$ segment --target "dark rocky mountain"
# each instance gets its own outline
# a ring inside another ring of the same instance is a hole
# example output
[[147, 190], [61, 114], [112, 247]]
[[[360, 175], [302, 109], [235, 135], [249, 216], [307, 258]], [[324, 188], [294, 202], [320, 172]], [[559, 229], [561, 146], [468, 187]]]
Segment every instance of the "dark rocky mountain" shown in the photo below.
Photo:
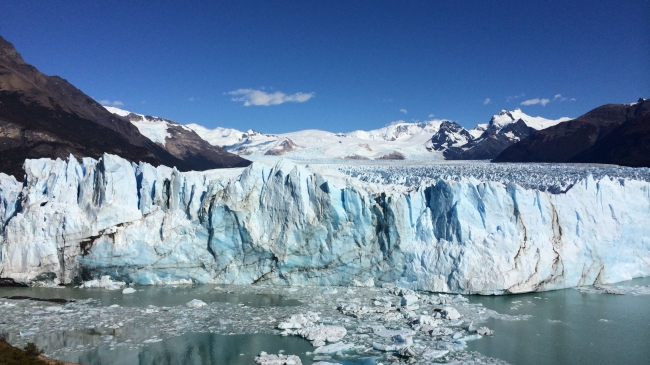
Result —
[[224, 167], [246, 166], [248, 161], [219, 149], [207, 156], [179, 158], [142, 135], [135, 126], [125, 119], [108, 112], [104, 107], [62, 78], [55, 76], [47, 76], [25, 62], [10, 42], [0, 36], [0, 155], [0, 172], [13, 175], [21, 181], [23, 176], [22, 165], [25, 158], [65, 158], [71, 154], [78, 158], [85, 157], [99, 158], [104, 152], [116, 154], [135, 162], [142, 161], [158, 165], [175, 166], [182, 171]]
[[246, 166], [251, 163], [241, 157], [239, 163], [233, 158], [238, 156], [225, 151], [220, 147], [212, 145], [199, 136], [195, 131], [172, 120], [130, 112], [115, 108], [107, 107], [106, 109], [116, 115], [121, 116], [128, 120], [137, 127], [141, 123], [148, 125], [156, 125], [165, 130], [166, 136], [163, 141], [158, 141], [146, 132], [146, 127], [139, 132], [163, 148], [177, 158], [192, 164], [194, 170], [203, 170], [224, 167], [239, 167]]
[[648, 156], [650, 132], [650, 125], [648, 121], [650, 108], [650, 100], [640, 99], [638, 103], [628, 104], [608, 104], [597, 108], [575, 119], [538, 131], [529, 137], [505, 149], [499, 156], [495, 158], [493, 162], [576, 162], [609, 163], [630, 166], [650, 166]]
[[443, 121], [440, 126], [439, 130], [432, 137], [427, 144], [426, 148], [431, 151], [443, 151], [458, 144], [464, 144], [473, 139], [470, 133], [464, 128], [455, 122], [447, 121]]
[[452, 160], [479, 160], [492, 159], [496, 157], [505, 149], [520, 140], [534, 133], [537, 130], [528, 126], [524, 120], [519, 119], [514, 122], [507, 124], [501, 128], [491, 121], [481, 136], [475, 139], [471, 140], [466, 144], [462, 146], [449, 148], [443, 152], [445, 159]]

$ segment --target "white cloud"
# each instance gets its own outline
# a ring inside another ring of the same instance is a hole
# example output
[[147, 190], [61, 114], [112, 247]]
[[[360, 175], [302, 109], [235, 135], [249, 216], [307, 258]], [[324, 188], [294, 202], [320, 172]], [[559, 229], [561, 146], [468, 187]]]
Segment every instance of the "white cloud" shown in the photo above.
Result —
[[315, 93], [305, 93], [299, 92], [292, 95], [287, 95], [279, 91], [268, 93], [262, 90], [246, 89], [240, 89], [226, 93], [226, 94], [235, 96], [230, 100], [244, 102], [244, 106], [263, 106], [278, 105], [287, 102], [295, 102], [300, 103], [305, 102], [314, 97]]
[[112, 101], [105, 99], [101, 99], [103, 100], [98, 100], [99, 103], [103, 105], [111, 106], [123, 106], [124, 104], [124, 103], [118, 100]]
[[506, 101], [509, 102], [510, 102], [517, 99], [522, 98], [526, 95], [523, 92], [522, 94], [514, 96], [510, 96], [506, 97]]
[[521, 101], [521, 105], [525, 105], [526, 106], [540, 104], [543, 106], [547, 105], [550, 101], [550, 99], [542, 98], [543, 99], [537, 98], [533, 98], [535, 99], [529, 99], [522, 102]]
[[575, 102], [576, 100], [576, 98], [571, 98], [570, 100], [571, 102]]
[[487, 105], [491, 103], [491, 99], [490, 98], [486, 98], [483, 102], [483, 105]]
[[560, 94], [556, 94], [553, 99], [553, 101], [557, 101], [562, 102], [569, 100], [567, 97], [562, 97], [562, 95]]
[[428, 116], [429, 118], [433, 118], [436, 116], [433, 114], [429, 114]]
[[404, 114], [407, 114], [408, 113], [407, 110], [403, 109], [400, 109], [400, 112]]

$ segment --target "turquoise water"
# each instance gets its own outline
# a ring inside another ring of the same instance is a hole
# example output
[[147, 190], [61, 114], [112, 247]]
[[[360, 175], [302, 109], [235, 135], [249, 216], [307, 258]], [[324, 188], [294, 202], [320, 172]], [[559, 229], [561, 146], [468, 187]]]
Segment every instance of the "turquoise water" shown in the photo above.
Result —
[[[175, 337], [156, 343], [150, 344], [140, 348], [119, 347], [112, 349], [106, 344], [79, 355], [69, 355], [62, 358], [66, 360], [91, 365], [110, 364], [156, 365], [197, 364], [221, 364], [244, 365], [254, 364], [254, 359], [261, 351], [284, 350], [286, 354], [293, 354], [301, 356], [301, 360], [309, 360], [305, 353], [314, 349], [309, 342], [296, 336], [285, 337], [269, 334], [223, 335], [208, 333], [189, 333]], [[303, 362], [307, 364], [312, 362]]]
[[[487, 356], [498, 358], [513, 364], [650, 364], [650, 295], [635, 296], [631, 295], [585, 294], [573, 289], [505, 296], [471, 296], [470, 301], [505, 314], [527, 314], [533, 316], [526, 321], [507, 321], [490, 319], [486, 325], [495, 331], [494, 336], [475, 341], [468, 342], [469, 350], [478, 351]], [[618, 285], [650, 285], [650, 277], [617, 284]]]
[[[138, 326], [125, 326], [115, 330], [108, 330], [106, 326], [115, 322], [101, 316], [110, 315], [110, 311], [99, 312], [87, 324], [96, 325], [101, 331], [77, 325], [71, 331], [69, 323], [47, 322], [62, 326], [60, 331], [37, 330], [32, 340], [47, 350], [68, 349], [62, 353], [58, 353], [57, 358], [89, 364], [254, 364], [253, 358], [262, 351], [298, 355], [306, 365], [311, 364], [314, 356], [308, 353], [314, 349], [309, 342], [296, 336], [285, 337], [266, 333], [256, 333], [228, 335], [230, 329], [215, 333], [192, 330], [175, 330], [175, 334], [157, 339], [161, 331], [175, 327], [174, 321], [190, 321], [194, 323], [216, 319], [212, 317], [201, 317], [200, 313], [213, 313], [206, 310], [191, 311], [183, 305], [192, 298], [209, 302], [230, 303], [217, 309], [221, 316], [213, 325], [220, 329], [220, 321], [234, 320], [237, 331], [256, 332], [265, 326], [256, 323], [255, 317], [273, 316], [272, 324], [302, 302], [277, 294], [236, 293], [238, 288], [220, 287], [218, 291], [211, 285], [169, 287], [138, 287], [136, 293], [128, 295], [102, 289], [0, 288], [0, 296], [18, 295], [43, 298], [85, 299], [90, 298], [99, 299], [102, 306], [117, 304], [123, 307], [133, 307], [134, 315], [141, 318]], [[489, 319], [485, 325], [495, 331], [494, 336], [467, 342], [468, 350], [515, 364], [650, 364], [650, 295], [633, 295], [587, 294], [574, 289], [504, 296], [469, 296], [470, 301], [503, 314], [528, 315], [526, 320]], [[375, 365], [374, 358], [350, 360], [344, 355], [326, 361], [352, 365]], [[150, 305], [156, 305], [160, 311], [144, 322], [142, 312]], [[650, 285], [650, 277], [617, 284], [622, 285]], [[95, 305], [85, 305], [79, 312], [89, 316]], [[17, 313], [28, 321], [39, 314], [29, 315], [21, 311]], [[8, 333], [8, 340], [17, 341], [21, 339], [16, 333]], [[310, 292], [298, 298], [308, 303]], [[313, 288], [315, 296], [322, 292], [322, 288]], [[5, 321], [0, 317], [0, 333]], [[105, 339], [108, 334], [116, 335], [114, 339]], [[432, 346], [424, 339], [422, 344]], [[231, 312], [226, 308], [238, 308]], [[101, 326], [95, 322], [106, 322]], [[143, 340], [152, 339], [151, 344]]]
[[[61, 356], [63, 360], [92, 365], [121, 364], [148, 365], [211, 364], [246, 365], [254, 364], [254, 358], [261, 352], [290, 354], [299, 356], [304, 365], [310, 365], [313, 361], [313, 355], [307, 354], [315, 349], [309, 341], [296, 336], [283, 336], [268, 334], [221, 335], [212, 333], [186, 333], [186, 334], [136, 348], [130, 348], [125, 346], [112, 348], [106, 343], [84, 353]], [[331, 359], [327, 361], [348, 365], [372, 365], [376, 363], [372, 357], [366, 359], [344, 360]]]
[[100, 301], [102, 305], [107, 306], [117, 304], [122, 306], [145, 307], [152, 304], [160, 307], [183, 305], [191, 299], [200, 299], [207, 303], [218, 302], [223, 302], [235, 304], [244, 304], [250, 307], [267, 307], [272, 306], [276, 307], [295, 306], [301, 305], [300, 300], [288, 299], [281, 295], [275, 294], [243, 294], [214, 291], [214, 286], [208, 285], [181, 285], [179, 286], [144, 286], [134, 287], [138, 290], [132, 294], [122, 294], [122, 290], [115, 290], [111, 291], [99, 288], [83, 289], [67, 287], [55, 288], [21, 287], [0, 287], [0, 297], [25, 296], [48, 299], [57, 298], [79, 300], [92, 298]]

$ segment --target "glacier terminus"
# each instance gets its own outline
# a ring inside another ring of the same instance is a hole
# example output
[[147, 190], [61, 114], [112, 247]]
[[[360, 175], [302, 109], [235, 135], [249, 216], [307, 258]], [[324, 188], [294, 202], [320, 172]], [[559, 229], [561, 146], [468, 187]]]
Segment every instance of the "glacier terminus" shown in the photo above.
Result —
[[273, 164], [256, 162], [248, 167], [183, 173], [163, 166], [157, 168], [145, 163], [136, 164], [106, 153], [98, 160], [83, 158], [25, 160], [25, 183], [0, 173], [0, 277], [18, 284], [43, 285], [79, 283], [106, 275], [131, 284], [183, 283], [377, 286], [389, 284], [412, 289], [454, 293], [501, 294], [551, 290], [584, 285], [611, 283], [650, 275], [650, 182], [641, 179], [586, 176], [559, 193], [508, 183], [473, 178], [428, 180], [417, 186], [367, 182], [324, 166], [298, 164], [282, 158]]

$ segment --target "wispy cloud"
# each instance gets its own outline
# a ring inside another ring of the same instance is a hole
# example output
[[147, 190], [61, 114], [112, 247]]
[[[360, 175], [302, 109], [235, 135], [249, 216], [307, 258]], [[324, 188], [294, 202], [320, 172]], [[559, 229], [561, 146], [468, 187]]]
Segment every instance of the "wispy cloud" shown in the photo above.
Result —
[[404, 114], [406, 114], [409, 112], [405, 109], [400, 109], [399, 111]]
[[506, 101], [509, 102], [513, 101], [517, 99], [525, 97], [525, 95], [523, 92], [522, 94], [513, 96], [510, 96], [506, 97]]
[[195, 99], [193, 96], [189, 98], [188, 101], [190, 102], [194, 102], [195, 100]]
[[574, 98], [563, 97], [561, 94], [556, 94], [553, 99], [553, 101], [563, 102], [567, 101], [572, 102], [577, 100]]
[[522, 102], [521, 101], [521, 105], [523, 105], [527, 106], [541, 104], [539, 105], [546, 106], [550, 101], [550, 99], [542, 98], [543, 99], [537, 98], [533, 98], [535, 99], [529, 99]]
[[112, 101], [105, 99], [101, 100], [98, 100], [99, 103], [103, 105], [110, 106], [123, 106], [124, 104], [124, 103], [118, 100]]
[[483, 102], [483, 105], [487, 105], [491, 103], [491, 99], [490, 98], [486, 98]]
[[261, 90], [249, 89], [240, 89], [226, 93], [226, 94], [234, 96], [231, 100], [233, 101], [244, 102], [243, 106], [266, 106], [277, 105], [289, 102], [293, 102], [302, 103], [307, 101], [314, 97], [315, 93], [304, 93], [300, 92], [290, 95], [285, 94], [279, 91], [269, 93]]
[[430, 114], [429, 113], [428, 118], [433, 118], [436, 116], [434, 114]]

